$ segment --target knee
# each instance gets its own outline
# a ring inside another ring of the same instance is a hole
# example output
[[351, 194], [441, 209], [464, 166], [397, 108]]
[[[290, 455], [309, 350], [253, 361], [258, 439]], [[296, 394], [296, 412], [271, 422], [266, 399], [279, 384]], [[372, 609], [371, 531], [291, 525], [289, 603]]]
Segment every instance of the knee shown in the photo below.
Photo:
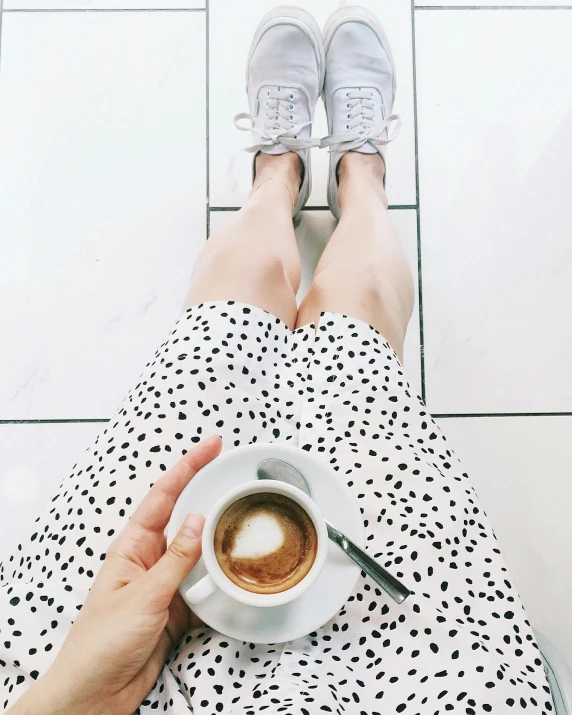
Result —
[[[368, 263], [359, 259], [343, 265], [333, 263], [316, 273], [309, 295], [310, 300], [322, 306], [348, 306], [357, 316], [364, 316], [373, 326], [382, 326], [388, 338], [396, 336], [395, 343], [399, 345], [403, 338], [413, 311], [415, 296], [415, 292], [411, 268], [406, 261], [399, 265], [392, 264], [390, 273], [387, 266], [381, 266], [373, 262]], [[338, 309], [333, 312], [343, 312]]]
[[238, 275], [243, 281], [246, 277], [257, 282], [265, 282], [278, 286], [287, 280], [283, 263], [278, 255], [260, 244], [250, 247], [242, 243], [233, 245], [226, 242], [216, 246], [209, 246], [197, 263], [197, 273], [203, 274], [214, 275], [220, 280], [228, 279], [234, 281]]
[[381, 296], [379, 283], [374, 272], [365, 262], [356, 261], [350, 263], [340, 264], [336, 263], [330, 264], [325, 267], [319, 267], [314, 276], [310, 290], [319, 299], [324, 296], [328, 297], [332, 295], [345, 296], [352, 299], [352, 302], [359, 302], [371, 306], [380, 300]]
[[415, 298], [415, 292], [412, 273], [409, 265], [405, 260], [399, 263], [392, 261], [391, 266], [374, 261], [366, 261], [359, 258], [350, 260], [344, 264], [331, 264], [323, 268], [316, 273], [312, 286], [313, 290], [320, 294], [342, 293], [370, 307], [378, 305], [382, 306], [386, 305], [394, 310], [399, 310], [408, 320], [412, 312]]

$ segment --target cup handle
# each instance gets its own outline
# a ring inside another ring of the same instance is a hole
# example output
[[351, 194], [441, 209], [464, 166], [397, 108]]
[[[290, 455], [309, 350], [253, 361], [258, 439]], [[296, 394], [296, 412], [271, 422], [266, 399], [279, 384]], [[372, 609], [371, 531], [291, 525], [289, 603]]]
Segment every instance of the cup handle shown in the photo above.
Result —
[[185, 592], [184, 597], [188, 604], [192, 606], [197, 605], [213, 594], [217, 589], [216, 585], [210, 576], [208, 574], [204, 577]]

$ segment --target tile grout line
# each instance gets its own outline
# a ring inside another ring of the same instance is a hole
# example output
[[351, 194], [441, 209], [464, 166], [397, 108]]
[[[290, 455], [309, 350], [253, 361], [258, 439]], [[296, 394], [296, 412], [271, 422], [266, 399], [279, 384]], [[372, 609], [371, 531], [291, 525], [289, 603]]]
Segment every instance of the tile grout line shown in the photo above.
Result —
[[206, 112], [205, 116], [206, 126], [206, 227], [206, 236], [205, 240], [208, 240], [210, 236], [210, 144], [210, 0], [205, 0], [206, 4], [205, 9], [205, 27], [206, 41], [205, 45], [206, 55], [206, 85], [205, 96]]
[[424, 6], [415, 6], [415, 10], [430, 11], [466, 11], [493, 10], [572, 10], [572, 6], [561, 6], [555, 5], [547, 6], [535, 5], [537, 6], [515, 5], [495, 5], [481, 6], [477, 5], [473, 6], [441, 6], [437, 5], [433, 6]]
[[414, 0], [411, 0], [411, 28], [412, 50], [413, 98], [414, 137], [415, 157], [416, 208], [417, 232], [417, 271], [418, 287], [419, 319], [420, 357], [421, 381], [421, 397], [426, 404], [424, 328], [423, 309], [423, 294], [421, 232], [419, 186], [418, 130], [417, 103], [416, 49], [415, 42], [415, 9]]
[[205, 12], [206, 7], [200, 8], [8, 8], [3, 11], [9, 13], [107, 13], [126, 12], [128, 13], [143, 12]]
[[[210, 206], [210, 212], [234, 212], [239, 211], [241, 207], [237, 206]], [[389, 205], [388, 210], [417, 210], [418, 206], [415, 204], [406, 204], [404, 205]], [[329, 206], [306, 206], [301, 210], [306, 211], [330, 211]]]
[[111, 418], [79, 418], [75, 419], [73, 418], [67, 419], [63, 418], [59, 419], [26, 419], [4, 420], [0, 420], [0, 425], [12, 425], [35, 424], [58, 424], [81, 423], [105, 423], [109, 422]]
[[[207, 7], [179, 8], [167, 8], [163, 7], [147, 8], [53, 8], [7, 8], [2, 11], [9, 13], [81, 13], [114, 12], [203, 12], [208, 11], [208, 0]], [[483, 6], [477, 5], [472, 6], [422, 5], [414, 6], [414, 9], [419, 11], [468, 11], [491, 10], [546, 10], [550, 11], [561, 10], [572, 10], [572, 5], [487, 5]]]
[[1, 59], [2, 39], [2, 26], [3, 6], [3, 0], [0, 0], [0, 73], [1, 71]]
[[535, 412], [523, 413], [516, 412], [518, 413], [461, 413], [439, 414], [431, 414], [432, 418], [437, 419], [462, 418], [505, 418], [528, 417], [572, 417], [572, 412]]
[[[436, 413], [430, 415], [434, 419], [456, 419], [489, 418], [521, 418], [526, 417], [530, 418], [553, 417], [572, 417], [572, 412], [564, 412], [517, 412], [493, 413], [446, 413], [442, 414]], [[0, 426], [5, 425], [50, 424], [71, 424], [94, 423], [106, 423], [110, 422], [112, 418], [65, 418], [43, 419], [12, 419], [0, 420]]]

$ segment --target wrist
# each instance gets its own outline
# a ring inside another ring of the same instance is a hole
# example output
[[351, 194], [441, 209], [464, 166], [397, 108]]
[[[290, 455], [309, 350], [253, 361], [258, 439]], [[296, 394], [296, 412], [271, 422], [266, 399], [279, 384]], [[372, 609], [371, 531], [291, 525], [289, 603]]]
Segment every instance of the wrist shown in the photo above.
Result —
[[14, 705], [9, 711], [7, 715], [104, 715], [112, 712], [107, 709], [104, 702], [93, 703], [83, 700], [79, 694], [72, 691], [69, 686], [67, 681], [57, 676], [49, 670], [33, 684]]

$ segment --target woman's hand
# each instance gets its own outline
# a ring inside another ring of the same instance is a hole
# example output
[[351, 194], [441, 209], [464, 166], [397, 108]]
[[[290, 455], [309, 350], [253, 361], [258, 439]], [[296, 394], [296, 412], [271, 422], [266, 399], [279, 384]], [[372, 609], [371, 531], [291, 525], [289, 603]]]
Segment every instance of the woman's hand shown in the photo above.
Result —
[[204, 516], [189, 514], [167, 551], [164, 532], [178, 496], [196, 472], [220, 453], [222, 442], [216, 435], [202, 442], [186, 454], [176, 465], [157, 481], [136, 510], [123, 530], [109, 547], [105, 560], [79, 613], [50, 670], [31, 687], [14, 707], [11, 713], [43, 713], [132, 715], [154, 684], [171, 649], [189, 628], [202, 622], [189, 611], [177, 588], [200, 558]]

